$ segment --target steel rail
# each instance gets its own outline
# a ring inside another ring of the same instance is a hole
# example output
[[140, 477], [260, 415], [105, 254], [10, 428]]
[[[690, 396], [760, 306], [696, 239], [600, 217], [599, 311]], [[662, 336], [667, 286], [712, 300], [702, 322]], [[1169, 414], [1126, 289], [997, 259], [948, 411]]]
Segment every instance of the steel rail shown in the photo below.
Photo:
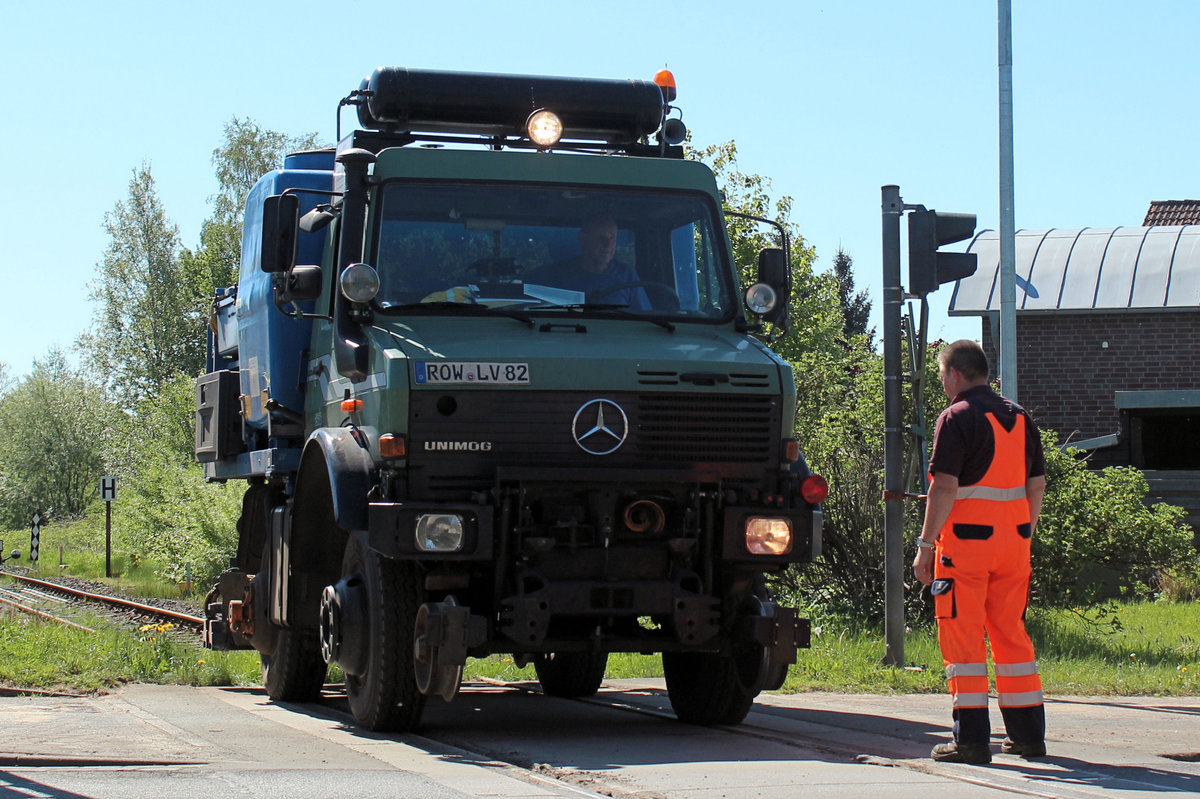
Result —
[[70, 627], [94, 634], [95, 630], [44, 612], [29, 607], [14, 601], [0, 597], [0, 604], [7, 605], [43, 619], [56, 622]]
[[161, 616], [197, 627], [203, 627], [205, 622], [202, 618], [157, 607], [122, 598], [93, 593], [55, 583], [8, 572], [3, 572], [6, 576], [28, 584], [36, 585], [41, 587], [98, 602], [125, 607], [150, 615]]

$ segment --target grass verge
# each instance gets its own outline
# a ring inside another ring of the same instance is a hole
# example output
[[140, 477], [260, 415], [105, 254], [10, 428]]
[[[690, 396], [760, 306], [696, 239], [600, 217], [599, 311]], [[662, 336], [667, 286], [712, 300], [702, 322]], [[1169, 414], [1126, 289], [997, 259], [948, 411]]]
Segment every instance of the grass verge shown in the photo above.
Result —
[[[1103, 616], [1066, 611], [1041, 611], [1030, 616], [1029, 626], [1036, 643], [1045, 690], [1052, 695], [1200, 695], [1200, 602], [1183, 603], [1131, 603], [1111, 606]], [[93, 692], [131, 681], [204, 685], [255, 685], [260, 678], [257, 652], [213, 652], [151, 627], [136, 631], [118, 629], [99, 618], [89, 625], [98, 630], [94, 635], [30, 618], [14, 611], [0, 610], [0, 686]], [[786, 692], [820, 691], [886, 693], [935, 692], [945, 691], [942, 663], [933, 628], [912, 629], [906, 640], [907, 669], [882, 665], [883, 639], [881, 631], [828, 620], [814, 628], [813, 648], [800, 652], [782, 690]], [[499, 655], [467, 663], [466, 676], [515, 681], [536, 679], [533, 668], [517, 669], [512, 657]], [[612, 655], [606, 675], [612, 679], [662, 676], [658, 656]], [[335, 668], [329, 679], [341, 679]]]

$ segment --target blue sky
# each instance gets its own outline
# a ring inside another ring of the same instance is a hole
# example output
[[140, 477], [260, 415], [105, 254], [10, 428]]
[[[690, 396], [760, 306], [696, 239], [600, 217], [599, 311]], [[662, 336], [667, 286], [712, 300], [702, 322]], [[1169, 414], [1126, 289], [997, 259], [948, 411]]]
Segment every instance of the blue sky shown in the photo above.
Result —
[[[736, 140], [742, 169], [772, 178], [774, 192], [794, 197], [793, 219], [818, 253], [818, 269], [829, 269], [839, 245], [854, 259], [857, 285], [868, 291], [880, 326], [880, 185], [898, 183], [906, 202], [979, 215], [980, 227], [998, 228], [997, 11], [991, 0], [883, 2], [850, 1], [514, 4], [470, 2], [246, 3], [67, 2], [7, 4], [0, 32], [2, 126], [9, 200], [0, 218], [6, 249], [1, 265], [10, 301], [0, 319], [0, 359], [17, 378], [54, 345], [68, 349], [93, 320], [88, 288], [106, 245], [103, 216], [125, 197], [134, 168], [150, 162], [163, 203], [187, 246], [194, 246], [217, 187], [210, 160], [226, 122], [236, 115], [288, 134], [314, 133], [333, 141], [336, 103], [377, 65], [612, 78], [648, 78], [665, 65], [676, 74], [683, 117], [698, 145]], [[1114, 0], [1013, 0], [1016, 222], [1018, 228], [1138, 225], [1151, 200], [1200, 197], [1200, 166], [1191, 154], [1197, 131], [1195, 44], [1200, 2], [1169, 0], [1137, 6]], [[931, 295], [933, 337], [976, 337], [979, 322], [946, 318], [950, 290]]]

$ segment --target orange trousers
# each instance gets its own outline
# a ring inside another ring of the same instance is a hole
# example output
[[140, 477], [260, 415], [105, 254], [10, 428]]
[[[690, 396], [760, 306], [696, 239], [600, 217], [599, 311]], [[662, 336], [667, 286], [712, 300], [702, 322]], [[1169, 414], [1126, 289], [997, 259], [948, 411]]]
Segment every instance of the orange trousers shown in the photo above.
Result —
[[[990, 737], [988, 714], [988, 646], [990, 642], [1000, 706], [1009, 737], [1018, 742], [1041, 742], [1044, 738], [1043, 697], [1034, 648], [1024, 624], [1031, 575], [1028, 524], [994, 524], [988, 538], [960, 538], [955, 534], [953, 519], [941, 536], [936, 550], [933, 588], [939, 640], [954, 708], [956, 739], [968, 743], [986, 743]], [[977, 531], [987, 526], [957, 524]]]

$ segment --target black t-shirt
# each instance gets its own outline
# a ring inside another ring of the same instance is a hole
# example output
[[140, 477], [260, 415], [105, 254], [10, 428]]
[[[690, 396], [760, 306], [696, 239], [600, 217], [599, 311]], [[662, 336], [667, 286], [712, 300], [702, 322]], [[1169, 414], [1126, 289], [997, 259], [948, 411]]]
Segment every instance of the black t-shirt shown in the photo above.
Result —
[[1045, 474], [1045, 460], [1038, 429], [1025, 410], [1009, 400], [997, 394], [987, 385], [979, 385], [961, 392], [937, 420], [933, 451], [929, 466], [930, 473], [940, 472], [958, 477], [960, 485], [972, 485], [979, 482], [987, 472], [995, 453], [995, 446], [992, 428], [985, 414], [992, 413], [1005, 430], [1012, 431], [1018, 414], [1025, 417], [1026, 441], [1026, 479]]

